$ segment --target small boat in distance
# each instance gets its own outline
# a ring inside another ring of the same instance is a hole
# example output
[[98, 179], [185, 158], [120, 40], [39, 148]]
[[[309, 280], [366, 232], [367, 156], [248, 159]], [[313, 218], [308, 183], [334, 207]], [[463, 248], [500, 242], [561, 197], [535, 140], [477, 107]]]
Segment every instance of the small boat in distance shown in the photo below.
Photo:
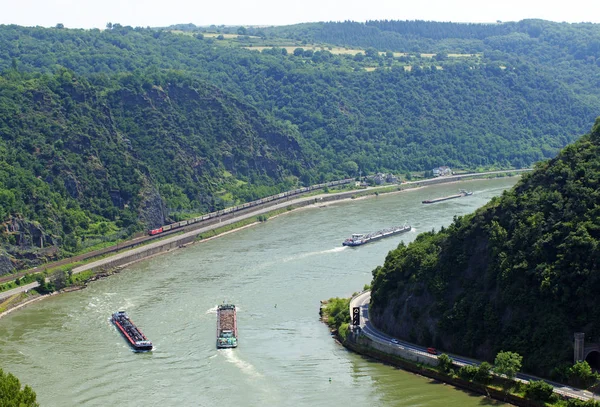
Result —
[[152, 342], [146, 338], [142, 331], [138, 329], [128, 316], [125, 311], [118, 311], [113, 314], [111, 320], [131, 346], [136, 351], [151, 351], [153, 347]]
[[235, 305], [231, 304], [223, 304], [218, 306], [217, 311], [217, 343], [216, 341], [217, 348], [233, 348], [237, 347], [237, 318]]
[[361, 245], [377, 240], [387, 237], [407, 232], [412, 229], [410, 225], [406, 225], [398, 227], [393, 227], [388, 229], [384, 229], [376, 232], [365, 234], [351, 234], [353, 235], [342, 243], [343, 246], [357, 246]]
[[469, 196], [473, 195], [473, 192], [471, 191], [460, 190], [459, 194], [442, 197], [429, 200], [423, 200], [422, 203], [424, 204], [428, 204], [435, 203], [452, 199], [460, 198], [465, 196]]

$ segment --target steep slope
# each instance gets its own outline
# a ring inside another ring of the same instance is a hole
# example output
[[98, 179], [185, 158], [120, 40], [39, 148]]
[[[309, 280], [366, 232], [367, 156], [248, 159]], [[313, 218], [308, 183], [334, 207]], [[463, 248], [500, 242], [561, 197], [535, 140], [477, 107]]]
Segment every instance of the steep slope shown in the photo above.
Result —
[[500, 350], [516, 351], [524, 356], [524, 367], [531, 372], [547, 374], [562, 363], [572, 361], [574, 332], [586, 332], [586, 339], [597, 343], [600, 338], [600, 310], [596, 304], [600, 283], [600, 118], [590, 134], [565, 148], [555, 159], [539, 164], [534, 172], [525, 176], [512, 190], [505, 193], [471, 215], [458, 218], [448, 227], [436, 233], [424, 233], [408, 246], [401, 245], [387, 256], [384, 265], [374, 270], [371, 317], [376, 325], [389, 333], [426, 345], [434, 345], [445, 350], [489, 360]]
[[[226, 90], [265, 114], [298, 127], [301, 142], [319, 159], [318, 176], [330, 177], [356, 176], [358, 167], [362, 172], [427, 170], [440, 165], [467, 168], [522, 167], [553, 156], [563, 147], [591, 127], [600, 105], [596, 84], [598, 71], [594, 54], [589, 52], [589, 64], [562, 52], [559, 67], [556, 60], [540, 58], [554, 45], [538, 40], [543, 46], [528, 54], [518, 53], [529, 44], [496, 33], [488, 47], [479, 39], [459, 39], [463, 41], [478, 41], [487, 51], [479, 62], [423, 57], [405, 62], [406, 56], [380, 56], [376, 49], [358, 56], [335, 55], [327, 50], [295, 52], [274, 48], [260, 52], [223, 46], [222, 42], [193, 32], [189, 35], [116, 25], [110, 30], [72, 30], [0, 26], [0, 69], [30, 72], [54, 72], [60, 65], [85, 76], [101, 73], [134, 73], [143, 76], [165, 69], [176, 69]], [[343, 43], [350, 43], [354, 36], [363, 36], [358, 23], [324, 24], [337, 29], [332, 32]], [[446, 36], [455, 34], [441, 23], [429, 23], [418, 27], [418, 32], [439, 31]], [[582, 27], [567, 32], [576, 40], [596, 38]], [[573, 82], [580, 82], [583, 77], [589, 85], [588, 96], [573, 91]], [[428, 41], [447, 41], [410, 34], [424, 53]], [[461, 52], [464, 44], [455, 42], [446, 52]], [[368, 30], [380, 30], [369, 24]]]
[[62, 68], [56, 75], [33, 76], [10, 73], [0, 78], [0, 220], [5, 225], [0, 231], [0, 238], [17, 267], [38, 262], [35, 255], [58, 255], [57, 247], [69, 252], [97, 243], [107, 237], [115, 238], [144, 228], [163, 224], [168, 214], [180, 210], [207, 211], [247, 199], [255, 194], [268, 194], [288, 188], [311, 167], [304, 155], [293, 130], [275, 123], [252, 108], [206, 83], [191, 80], [177, 72], [142, 77], [126, 74], [117, 78], [97, 77], [93, 83]]

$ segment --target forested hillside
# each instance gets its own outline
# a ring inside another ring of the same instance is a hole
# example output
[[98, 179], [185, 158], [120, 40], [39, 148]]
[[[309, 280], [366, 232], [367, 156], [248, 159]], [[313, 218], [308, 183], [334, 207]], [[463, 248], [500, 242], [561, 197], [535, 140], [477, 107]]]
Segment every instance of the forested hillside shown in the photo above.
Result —
[[[0, 67], [22, 71], [53, 72], [61, 66], [82, 74], [132, 72], [141, 78], [156, 70], [177, 69], [212, 83], [254, 106], [267, 115], [292, 124], [320, 160], [319, 175], [326, 178], [334, 174], [355, 176], [359, 167], [363, 172], [425, 170], [441, 164], [464, 168], [523, 167], [551, 156], [591, 125], [600, 105], [600, 99], [583, 98], [548, 73], [540, 72], [533, 64], [521, 63], [507, 67], [498, 63], [473, 63], [439, 62], [441, 69], [414, 66], [408, 71], [376, 53], [360, 58], [333, 54], [327, 51], [288, 53], [283, 49], [267, 49], [260, 53], [238, 48], [225, 48], [212, 38], [204, 38], [201, 33], [186, 35], [154, 30], [116, 26], [106, 31], [29, 28], [5, 26], [0, 31]], [[364, 68], [374, 65], [382, 68], [366, 72]]]
[[600, 118], [590, 133], [566, 148], [554, 159], [538, 164], [534, 172], [526, 175], [516, 186], [471, 215], [456, 218], [450, 226], [437, 232], [423, 233], [407, 246], [403, 244], [387, 255], [384, 265], [374, 270], [370, 316], [376, 325], [390, 334], [428, 346], [438, 346], [441, 350], [491, 360], [499, 350], [510, 350], [523, 355], [524, 368], [534, 373], [549, 374], [563, 363], [573, 362], [573, 332], [585, 332], [587, 341], [600, 342], [600, 312], [596, 300], [600, 285]]
[[[372, 22], [358, 26], [354, 23], [321, 24], [273, 29], [237, 28], [242, 35], [223, 35], [185, 24], [177, 30], [138, 28], [109, 23], [106, 30], [0, 26], [0, 148], [4, 152], [0, 177], [0, 219], [5, 225], [0, 235], [8, 252], [21, 254], [44, 247], [48, 256], [78, 251], [102, 239], [114, 239], [186, 214], [205, 212], [302, 185], [377, 172], [430, 171], [434, 166], [448, 165], [456, 169], [520, 168], [550, 157], [589, 127], [600, 108], [595, 26], [556, 27], [541, 21], [539, 30], [499, 26], [490, 33], [487, 27], [415, 22], [407, 31], [399, 22]], [[437, 49], [448, 52], [433, 56], [396, 54], [377, 42], [358, 54], [335, 53], [329, 43], [310, 50], [297, 27], [316, 39], [320, 32], [339, 32], [326, 42], [350, 46], [367, 37], [400, 36], [424, 52]], [[481, 46], [484, 54], [464, 58], [450, 57], [450, 52], [473, 52]], [[563, 37], [587, 46], [562, 49]], [[505, 46], [512, 36], [521, 36], [523, 47]], [[542, 43], [551, 51], [548, 58], [542, 58], [546, 49], [529, 44]], [[565, 30], [567, 36], [550, 36], [555, 30]]]
[[112, 79], [100, 78], [86, 79], [62, 68], [57, 74], [31, 75], [12, 72], [0, 77], [0, 216], [4, 224], [0, 237], [15, 257], [22, 257], [24, 249], [49, 248], [51, 253], [59, 246], [68, 253], [83, 248], [105, 235], [122, 236], [145, 227], [163, 225], [169, 212], [181, 210], [208, 211], [292, 188], [298, 177], [309, 174], [312, 165], [303, 155], [296, 130], [273, 123], [254, 108], [227, 95], [213, 86], [175, 73], [148, 75], [142, 78], [124, 73]]
[[266, 28], [261, 30], [274, 37], [283, 36], [310, 43], [321, 42], [344, 46], [351, 46], [382, 51], [392, 51], [406, 53], [405, 59], [414, 63], [424, 63], [419, 54], [435, 53], [435, 60], [447, 60], [450, 54], [482, 54], [484, 62], [512, 67], [524, 64], [536, 67], [571, 88], [576, 89], [579, 95], [593, 96], [599, 94], [600, 42], [600, 25], [588, 23], [570, 24], [530, 19], [521, 21], [492, 24], [472, 24], [424, 21], [397, 21], [391, 20], [369, 21], [365, 23], [349, 22], [338, 22], [303, 24], [292, 26]]

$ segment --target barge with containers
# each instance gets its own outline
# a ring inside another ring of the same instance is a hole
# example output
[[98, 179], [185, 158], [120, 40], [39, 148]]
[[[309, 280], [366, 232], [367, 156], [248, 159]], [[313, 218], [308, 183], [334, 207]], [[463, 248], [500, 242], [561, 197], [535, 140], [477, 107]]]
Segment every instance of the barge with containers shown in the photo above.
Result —
[[222, 304], [217, 307], [217, 339], [216, 344], [217, 348], [235, 348], [238, 344], [238, 340], [236, 306], [232, 304]]
[[130, 319], [126, 312], [122, 311], [118, 311], [113, 314], [111, 319], [113, 323], [135, 351], [148, 351], [152, 350], [153, 346], [152, 342], [146, 338], [146, 337], [142, 332]]
[[388, 229], [384, 229], [376, 232], [365, 234], [352, 234], [350, 238], [346, 239], [342, 244], [344, 246], [358, 246], [377, 240], [399, 234], [407, 232], [411, 230], [411, 225], [402, 225], [404, 226], [393, 227]]
[[460, 198], [463, 197], [473, 195], [473, 191], [469, 191], [461, 190], [459, 194], [442, 197], [429, 200], [423, 200], [422, 203], [424, 204], [428, 204], [440, 202], [452, 199]]

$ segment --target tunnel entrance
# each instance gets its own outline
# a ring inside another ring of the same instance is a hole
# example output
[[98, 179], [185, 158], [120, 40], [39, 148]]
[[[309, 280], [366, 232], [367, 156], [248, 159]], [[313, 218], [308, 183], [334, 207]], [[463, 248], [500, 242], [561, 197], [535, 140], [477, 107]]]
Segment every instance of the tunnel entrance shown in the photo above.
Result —
[[591, 351], [586, 357], [585, 361], [589, 364], [593, 371], [597, 372], [600, 371], [600, 352], [596, 351]]

